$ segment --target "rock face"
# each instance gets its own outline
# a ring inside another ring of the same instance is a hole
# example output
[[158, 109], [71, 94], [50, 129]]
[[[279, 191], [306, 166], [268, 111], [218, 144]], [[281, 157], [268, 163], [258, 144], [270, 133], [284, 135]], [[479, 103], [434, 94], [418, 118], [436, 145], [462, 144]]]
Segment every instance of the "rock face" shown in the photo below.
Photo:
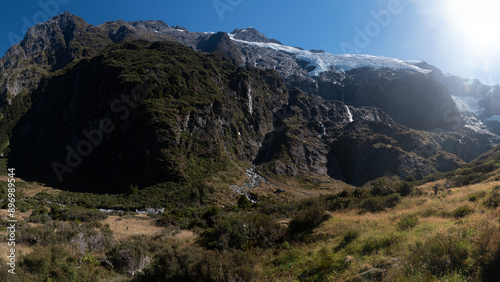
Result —
[[447, 89], [436, 80], [428, 79], [427, 75], [408, 70], [390, 70], [356, 69], [345, 73], [345, 77], [337, 78], [335, 73], [323, 73], [318, 82], [319, 87], [318, 91], [320, 96], [330, 100], [340, 100], [354, 106], [374, 106], [379, 107], [392, 117], [397, 123], [411, 128], [425, 130], [434, 130], [438, 128], [445, 130], [455, 129], [462, 124], [462, 119], [456, 106]]
[[326, 101], [319, 97], [309, 96], [298, 90], [292, 92], [289, 104], [275, 115], [275, 130], [267, 136], [256, 162], [261, 165], [261, 173], [265, 174], [266, 170], [277, 174], [300, 175], [325, 175], [359, 186], [370, 180], [380, 177], [397, 175], [403, 177], [413, 175], [419, 178], [438, 171], [448, 171], [457, 168], [464, 163], [460, 158], [444, 150], [431, 134], [425, 134], [396, 124], [385, 112], [377, 108], [364, 107], [358, 108], [347, 105], [339, 101]]
[[281, 78], [275, 72], [256, 69], [240, 69], [223, 56], [203, 55], [177, 43], [150, 43], [140, 42], [119, 44], [109, 48], [93, 59], [83, 61], [68, 69], [60, 75], [42, 82], [42, 86], [34, 94], [32, 107], [14, 129], [9, 162], [26, 175], [40, 175], [56, 183], [59, 178], [66, 187], [108, 189], [112, 192], [125, 190], [132, 183], [143, 187], [166, 181], [189, 181], [206, 173], [227, 169], [231, 160], [252, 161], [256, 156], [266, 133], [272, 130], [272, 113], [278, 110], [286, 103], [288, 94]]

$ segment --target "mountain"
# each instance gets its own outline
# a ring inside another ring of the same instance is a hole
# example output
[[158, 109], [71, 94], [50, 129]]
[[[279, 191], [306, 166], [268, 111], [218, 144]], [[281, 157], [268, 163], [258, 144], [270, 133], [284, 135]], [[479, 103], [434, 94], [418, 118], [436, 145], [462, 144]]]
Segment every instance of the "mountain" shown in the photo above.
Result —
[[91, 185], [96, 188], [118, 189], [132, 183], [143, 187], [166, 181], [185, 182], [209, 172], [229, 168], [232, 160], [251, 161], [256, 155], [266, 133], [271, 130], [272, 113], [280, 109], [286, 102], [288, 93], [280, 77], [275, 72], [256, 69], [242, 69], [233, 64], [223, 54], [205, 55], [194, 51], [177, 43], [136, 41], [130, 43], [120, 43], [107, 48], [94, 58], [84, 60], [41, 82], [40, 87], [34, 92], [32, 107], [18, 123], [12, 134], [10, 160], [12, 165], [29, 175], [42, 175], [54, 180], [54, 174], [64, 184], [78, 188]]
[[[495, 121], [495, 109], [473, 112], [471, 103], [461, 103], [473, 99], [477, 105], [486, 105], [488, 97], [496, 99], [497, 88], [474, 82], [467, 87], [459, 78], [446, 76], [438, 69], [424, 62], [407, 62], [396, 59], [366, 55], [339, 55], [287, 46], [262, 34], [253, 28], [214, 33], [192, 32], [180, 26], [170, 26], [161, 21], [126, 22], [121, 20], [93, 26], [67, 12], [30, 29], [21, 43], [10, 48], [0, 62], [0, 89], [1, 99], [0, 139], [3, 151], [9, 162], [27, 176], [36, 176], [45, 181], [81, 190], [91, 187], [103, 191], [120, 192], [135, 184], [142, 188], [164, 182], [189, 183], [202, 180], [205, 175], [254, 166], [257, 172], [273, 183], [279, 183], [280, 177], [301, 178], [322, 182], [342, 181], [358, 186], [381, 176], [407, 177], [411, 175], [422, 178], [431, 173], [454, 170], [491, 149], [500, 142]], [[472, 96], [466, 89], [474, 89]]]

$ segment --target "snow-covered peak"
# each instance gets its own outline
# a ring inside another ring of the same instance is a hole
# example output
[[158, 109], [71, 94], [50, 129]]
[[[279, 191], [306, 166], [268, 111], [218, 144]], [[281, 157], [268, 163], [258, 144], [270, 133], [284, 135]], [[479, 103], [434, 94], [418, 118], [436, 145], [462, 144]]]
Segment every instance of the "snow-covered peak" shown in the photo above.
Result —
[[235, 29], [230, 35], [231, 38], [248, 42], [270, 43], [281, 44], [278, 40], [272, 39], [267, 38], [267, 37], [254, 28], [250, 27], [251, 28], [241, 29]]
[[257, 42], [253, 42], [241, 40], [230, 35], [231, 39], [237, 42], [275, 50], [292, 54], [298, 59], [309, 62], [309, 66], [313, 66], [316, 68], [308, 74], [311, 76], [317, 76], [324, 72], [334, 68], [340, 71], [347, 71], [355, 69], [367, 67], [377, 69], [407, 69], [416, 71], [422, 73], [428, 73], [432, 71], [422, 69], [410, 63], [401, 60], [379, 56], [351, 54], [343, 55], [335, 55], [327, 53], [323, 53], [313, 52], [294, 47], [273, 43]]

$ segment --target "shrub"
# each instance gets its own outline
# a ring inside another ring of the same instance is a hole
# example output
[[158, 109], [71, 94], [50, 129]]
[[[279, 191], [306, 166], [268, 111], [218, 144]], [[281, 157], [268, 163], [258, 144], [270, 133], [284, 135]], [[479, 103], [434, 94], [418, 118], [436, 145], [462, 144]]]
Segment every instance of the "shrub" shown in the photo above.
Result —
[[105, 254], [115, 270], [120, 273], [132, 274], [138, 270], [141, 270], [145, 265], [149, 263], [149, 259], [146, 255], [146, 245], [140, 241], [128, 241], [115, 247]]
[[493, 188], [491, 195], [484, 203], [485, 206], [493, 207], [494, 208], [500, 206], [500, 186], [498, 185]]
[[474, 254], [473, 247], [469, 241], [468, 235], [464, 232], [458, 231], [450, 231], [452, 232], [440, 233], [428, 239], [414, 250], [407, 258], [408, 262], [406, 271], [410, 273], [420, 270], [422, 272], [428, 271], [433, 275], [438, 277], [453, 273], [468, 274], [474, 270], [475, 264], [472, 258]]
[[107, 219], [107, 214], [98, 210], [94, 209], [88, 209], [76, 206], [60, 207], [62, 206], [55, 205], [50, 210], [49, 214], [54, 220], [73, 221], [77, 220], [84, 222], [92, 222]]
[[324, 216], [326, 211], [324, 206], [320, 205], [314, 205], [300, 211], [297, 214], [290, 223], [288, 230], [288, 236], [293, 240], [301, 240], [322, 222]]
[[474, 211], [475, 210], [468, 206], [459, 206], [461, 207], [457, 207], [453, 212], [453, 216], [456, 218], [462, 218], [474, 212]]
[[400, 183], [398, 189], [399, 187], [399, 192], [402, 197], [410, 195], [413, 191], [413, 184], [409, 182], [405, 181]]
[[342, 192], [336, 195], [332, 195], [325, 197], [325, 201], [326, 207], [327, 210], [332, 211], [347, 209], [353, 202], [353, 197], [354, 195], [350, 193], [345, 190], [342, 191]]
[[375, 196], [386, 196], [391, 194], [395, 192], [395, 190], [392, 186], [392, 185], [388, 179], [384, 177], [377, 179], [373, 184], [372, 182], [372, 187], [370, 191], [371, 194]]
[[401, 199], [399, 195], [395, 193], [390, 195], [385, 198], [385, 206], [388, 208], [392, 208], [397, 206], [401, 201]]
[[34, 223], [48, 223], [51, 219], [50, 215], [49, 217], [49, 212], [44, 208], [39, 208], [41, 209], [36, 209], [32, 211], [31, 215], [29, 216], [28, 221]]
[[428, 217], [433, 216], [437, 214], [437, 210], [431, 208], [427, 208], [422, 214], [423, 217]]
[[399, 194], [394, 193], [384, 197], [379, 196], [367, 198], [361, 201], [360, 204], [360, 208], [366, 211], [371, 212], [377, 212], [382, 211], [388, 208], [392, 208], [396, 206], [401, 200]]
[[252, 205], [252, 204], [249, 199], [248, 199], [246, 195], [241, 195], [238, 201], [238, 207], [241, 209], [249, 209]]
[[[16, 276], [22, 277], [20, 281], [95, 281], [102, 280], [104, 269], [98, 266], [98, 261], [96, 257], [90, 259], [94, 263], [88, 263], [82, 267], [79, 262], [69, 249], [59, 246], [48, 247], [36, 246], [33, 252], [28, 255], [21, 257], [19, 265], [21, 267], [16, 268]], [[109, 273], [106, 275], [109, 277]]]
[[135, 276], [133, 281], [253, 281], [257, 279], [258, 275], [253, 266], [255, 262], [246, 254], [242, 252], [224, 253], [204, 249], [198, 246], [187, 246], [185, 247], [169, 247], [158, 255], [152, 265], [146, 268]]
[[413, 175], [408, 176], [405, 180], [407, 182], [415, 182], [416, 180], [415, 176]]
[[262, 214], [254, 214], [243, 212], [229, 214], [216, 220], [214, 226], [205, 230], [202, 234], [203, 240], [203, 244], [209, 248], [222, 250], [237, 249], [245, 250], [254, 247], [271, 247], [280, 242], [284, 234], [284, 230], [282, 226], [274, 221], [270, 216]]
[[414, 215], [407, 215], [403, 217], [402, 217], [398, 223], [398, 228], [401, 230], [407, 230], [412, 228], [416, 226], [418, 222], [418, 217]]

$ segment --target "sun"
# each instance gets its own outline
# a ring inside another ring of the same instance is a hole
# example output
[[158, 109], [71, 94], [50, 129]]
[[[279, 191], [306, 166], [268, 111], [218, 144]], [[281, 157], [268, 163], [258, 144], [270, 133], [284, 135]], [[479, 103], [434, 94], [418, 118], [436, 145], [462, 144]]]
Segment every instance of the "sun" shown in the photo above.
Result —
[[500, 14], [500, 1], [496, 0], [448, 0], [445, 9], [446, 9], [445, 13], [449, 16], [449, 20], [453, 23], [455, 32], [458, 32], [466, 44], [470, 47], [489, 49], [495, 48], [496, 50], [500, 45], [500, 38], [498, 21]]

